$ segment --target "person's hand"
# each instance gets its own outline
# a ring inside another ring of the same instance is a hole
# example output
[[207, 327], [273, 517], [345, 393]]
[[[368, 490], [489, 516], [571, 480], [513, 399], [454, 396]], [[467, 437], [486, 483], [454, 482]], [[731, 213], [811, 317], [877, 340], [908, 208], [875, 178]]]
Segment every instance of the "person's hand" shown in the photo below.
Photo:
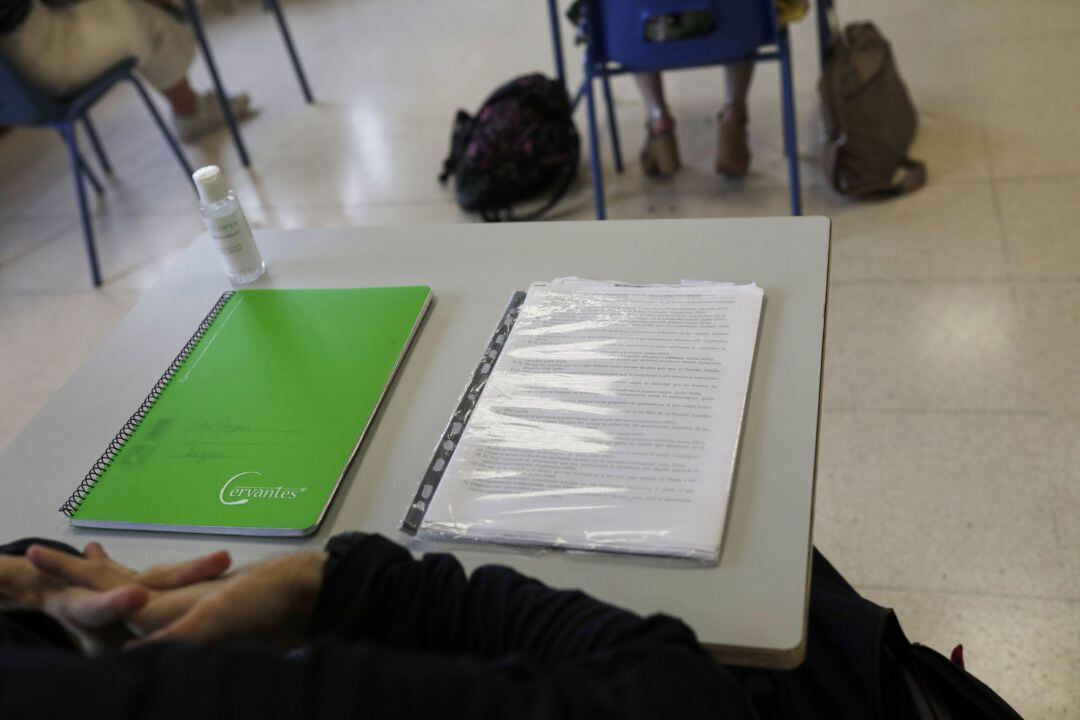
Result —
[[[147, 599], [144, 592], [134, 593], [118, 593], [114, 591], [125, 589], [123, 583], [118, 583], [109, 588], [107, 593], [79, 592], [62, 593], [68, 589], [66, 584], [37, 569], [27, 558], [19, 556], [0, 556], [0, 604], [12, 608], [46, 612], [49, 605], [62, 595], [73, 602], [72, 610], [77, 616], [89, 619], [103, 617], [101, 612], [113, 606], [113, 599], [122, 597]], [[131, 603], [123, 604], [125, 608]]]
[[82, 556], [74, 555], [38, 545], [30, 546], [25, 557], [39, 571], [55, 579], [80, 587], [101, 591], [105, 591], [123, 585], [139, 585], [151, 590], [168, 590], [183, 587], [221, 576], [230, 567], [231, 559], [227, 551], [219, 551], [175, 564], [160, 564], [139, 572], [113, 560], [99, 543], [91, 542], [86, 545]]
[[0, 556], [0, 601], [4, 606], [35, 610], [39, 610], [43, 607], [46, 588], [49, 579], [37, 570], [24, 556]]
[[325, 553], [297, 553], [260, 563], [223, 577], [218, 577], [228, 567], [228, 554], [217, 553], [174, 565], [160, 565], [138, 573], [111, 560], [96, 543], [87, 546], [86, 557], [81, 558], [38, 547], [28, 550], [28, 556], [38, 569], [63, 582], [103, 592], [128, 583], [138, 584], [149, 592], [149, 601], [130, 616], [127, 622], [137, 635], [146, 635], [146, 641], [169, 640], [205, 643], [230, 637], [253, 637], [273, 640], [284, 645], [293, 645], [301, 640], [320, 587]]
[[137, 636], [164, 626], [183, 613], [187, 607], [177, 604], [177, 596], [167, 603], [150, 603], [166, 591], [190, 587], [219, 576], [227, 570], [231, 561], [227, 553], [219, 552], [181, 563], [155, 566], [140, 573], [112, 560], [98, 543], [89, 543], [81, 557], [41, 546], [30, 547], [25, 558], [0, 557], [0, 593], [0, 597], [17, 606], [44, 612], [61, 622], [91, 654], [115, 648]]
[[127, 638], [119, 621], [142, 608], [149, 599], [148, 591], [138, 586], [119, 584], [103, 592], [71, 586], [38, 570], [26, 557], [0, 556], [0, 603], [8, 607], [45, 612], [63, 624], [87, 654], [99, 654], [119, 647]]
[[177, 641], [204, 644], [236, 637], [270, 640], [287, 648], [302, 644], [322, 582], [322, 570], [327, 555], [319, 552], [303, 552], [275, 558], [246, 568], [219, 579], [162, 593], [147, 606], [147, 611], [155, 616], [155, 623], [167, 617], [175, 618], [136, 644], [163, 641]]

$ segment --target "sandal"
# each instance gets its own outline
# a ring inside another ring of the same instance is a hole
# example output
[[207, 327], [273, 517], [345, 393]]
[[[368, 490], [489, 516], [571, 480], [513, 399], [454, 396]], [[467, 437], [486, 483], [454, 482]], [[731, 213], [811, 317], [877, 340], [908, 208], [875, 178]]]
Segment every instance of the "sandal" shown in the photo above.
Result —
[[729, 106], [723, 109], [718, 116], [718, 129], [717, 152], [715, 167], [716, 172], [732, 179], [743, 178], [748, 174], [751, 156], [748, 145], [747, 134], [748, 117], [746, 111], [736, 111]]
[[646, 175], [653, 176], [666, 176], [672, 174], [681, 167], [677, 143], [673, 127], [660, 133], [655, 134], [647, 127], [647, 138], [645, 144], [640, 153], [641, 164]]

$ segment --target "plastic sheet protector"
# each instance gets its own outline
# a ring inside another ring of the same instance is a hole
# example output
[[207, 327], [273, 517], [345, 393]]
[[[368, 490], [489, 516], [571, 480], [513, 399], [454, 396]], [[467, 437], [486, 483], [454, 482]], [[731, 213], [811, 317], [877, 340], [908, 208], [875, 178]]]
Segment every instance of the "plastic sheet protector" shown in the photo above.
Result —
[[567, 278], [533, 285], [507, 311], [435, 453], [404, 526], [424, 539], [446, 539], [681, 557], [716, 563], [721, 547], [763, 300], [759, 286], [685, 280], [681, 285], [635, 285]]

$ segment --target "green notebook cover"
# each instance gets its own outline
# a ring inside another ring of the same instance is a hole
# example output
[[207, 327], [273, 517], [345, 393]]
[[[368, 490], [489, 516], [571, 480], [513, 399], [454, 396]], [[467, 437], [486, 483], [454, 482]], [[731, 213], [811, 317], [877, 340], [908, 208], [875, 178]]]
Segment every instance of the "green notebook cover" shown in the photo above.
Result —
[[317, 529], [349, 464], [424, 315], [432, 296], [429, 286], [329, 290], [240, 290], [224, 294], [141, 406], [123, 428], [62, 509], [77, 526], [250, 535], [301, 536]]

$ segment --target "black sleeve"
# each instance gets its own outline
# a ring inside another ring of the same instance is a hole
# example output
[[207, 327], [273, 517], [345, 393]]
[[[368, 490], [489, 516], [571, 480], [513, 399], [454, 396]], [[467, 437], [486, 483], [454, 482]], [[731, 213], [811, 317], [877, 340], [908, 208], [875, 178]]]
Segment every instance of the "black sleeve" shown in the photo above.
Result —
[[355, 546], [325, 581], [312, 622], [313, 644], [301, 654], [285, 655], [267, 646], [234, 644], [212, 647], [158, 646], [92, 662], [46, 654], [0, 652], [0, 717], [215, 718], [297, 717], [312, 718], [552, 718], [753, 718], [753, 713], [735, 681], [700, 649], [689, 629], [674, 619], [658, 616], [645, 620], [577, 593], [555, 591], [504, 568], [480, 569], [468, 580], [459, 564], [448, 556], [431, 556], [416, 562], [405, 550], [382, 538], [371, 537]]
[[691, 631], [680, 621], [660, 615], [645, 619], [593, 599], [579, 591], [557, 591], [503, 566], [480, 567], [467, 579], [461, 565], [450, 555], [430, 554], [417, 562], [406, 549], [380, 536], [370, 534], [357, 542], [327, 577], [312, 619], [311, 636], [334, 636], [349, 640], [364, 639], [406, 648], [472, 655], [490, 659], [515, 652], [543, 662], [560, 662], [624, 646], [640, 644], [684, 649], [692, 654], [704, 654]]

